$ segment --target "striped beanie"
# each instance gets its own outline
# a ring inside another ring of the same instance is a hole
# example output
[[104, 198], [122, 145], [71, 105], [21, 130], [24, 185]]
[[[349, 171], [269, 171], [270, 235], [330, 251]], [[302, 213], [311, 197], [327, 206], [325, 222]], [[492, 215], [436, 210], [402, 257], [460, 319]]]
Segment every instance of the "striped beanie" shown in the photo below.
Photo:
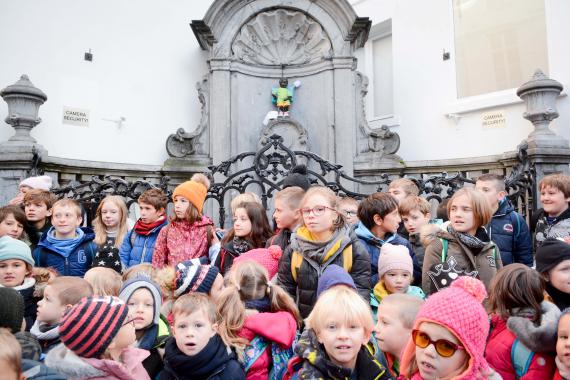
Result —
[[147, 274], [141, 272], [134, 277], [124, 282], [120, 290], [119, 297], [123, 301], [128, 303], [128, 301], [134, 292], [139, 289], [144, 288], [148, 289], [152, 296], [154, 301], [154, 310], [153, 323], [158, 325], [160, 318], [160, 311], [162, 304], [162, 298], [159, 285], [152, 281]]
[[197, 258], [190, 260], [181, 262], [176, 266], [175, 287], [174, 296], [177, 297], [188, 293], [195, 292], [209, 294], [215, 280], [219, 272], [218, 268], [214, 266], [201, 264], [200, 260]]
[[128, 314], [128, 307], [122, 300], [116, 297], [106, 296], [108, 297], [94, 297], [82, 298], [80, 302], [72, 307], [64, 316], [60, 322], [59, 327], [60, 339], [65, 346], [79, 356], [86, 358], [100, 358], [115, 337], [127, 318]]

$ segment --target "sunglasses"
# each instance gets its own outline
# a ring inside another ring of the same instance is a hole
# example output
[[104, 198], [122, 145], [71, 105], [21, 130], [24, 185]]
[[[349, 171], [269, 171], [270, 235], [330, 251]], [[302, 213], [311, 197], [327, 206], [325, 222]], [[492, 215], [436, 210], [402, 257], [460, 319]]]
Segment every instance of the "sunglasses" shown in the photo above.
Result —
[[433, 341], [430, 336], [425, 333], [417, 329], [412, 331], [413, 340], [416, 346], [422, 348], [427, 348], [431, 344], [433, 344], [436, 351], [440, 356], [445, 357], [450, 357], [458, 350], [464, 350], [464, 347], [444, 339]]

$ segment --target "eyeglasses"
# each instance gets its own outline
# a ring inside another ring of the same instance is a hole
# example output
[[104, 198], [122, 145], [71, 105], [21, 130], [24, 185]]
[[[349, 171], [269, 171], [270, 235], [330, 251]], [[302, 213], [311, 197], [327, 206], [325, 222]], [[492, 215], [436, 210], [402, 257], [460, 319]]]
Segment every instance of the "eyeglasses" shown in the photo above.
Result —
[[441, 339], [434, 341], [430, 338], [430, 336], [423, 332], [418, 330], [413, 330], [412, 335], [415, 345], [421, 348], [427, 348], [431, 344], [433, 344], [436, 351], [440, 356], [445, 357], [450, 357], [458, 350], [464, 350], [464, 347], [444, 339]]
[[321, 205], [319, 205], [312, 208], [303, 208], [302, 207], [301, 212], [304, 218], [310, 216], [311, 212], [315, 215], [313, 216], [319, 216], [323, 215], [327, 208], [328, 209], [333, 211], [337, 211], [335, 209], [327, 206]]
[[357, 211], [349, 210], [342, 210], [342, 212], [345, 216], [350, 217], [356, 216], [357, 215]]

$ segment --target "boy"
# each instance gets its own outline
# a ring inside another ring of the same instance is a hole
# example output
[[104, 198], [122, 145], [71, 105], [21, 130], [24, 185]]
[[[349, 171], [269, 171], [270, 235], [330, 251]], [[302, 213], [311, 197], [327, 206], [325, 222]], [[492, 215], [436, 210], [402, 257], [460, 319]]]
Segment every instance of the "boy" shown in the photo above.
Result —
[[419, 196], [411, 195], [402, 200], [399, 205], [399, 212], [405, 227], [409, 235], [409, 242], [413, 248], [415, 254], [420, 268], [422, 268], [425, 249], [420, 240], [420, 231], [422, 227], [430, 222], [431, 216], [430, 210], [431, 208], [429, 202], [424, 198]]
[[43, 298], [38, 302], [37, 317], [35, 322], [30, 331], [38, 340], [44, 354], [60, 343], [58, 326], [63, 316], [76, 304], [84, 297], [89, 297], [93, 295], [93, 291], [91, 285], [85, 280], [81, 278], [68, 276], [61, 276], [50, 280], [44, 291]]
[[540, 198], [543, 208], [538, 210], [533, 216], [531, 223], [531, 228], [534, 235], [534, 241], [535, 249], [541, 246], [546, 238], [568, 238], [570, 234], [570, 211], [568, 207], [568, 202], [570, 202], [570, 176], [562, 174], [553, 174], [544, 177], [539, 184], [540, 194]]
[[424, 302], [422, 299], [408, 294], [391, 294], [383, 299], [382, 303], [378, 306], [378, 321], [375, 327], [374, 332], [380, 348], [383, 351], [388, 363], [388, 368], [394, 377], [398, 377], [399, 373], [399, 363], [401, 354], [411, 334], [416, 316]]
[[152, 257], [156, 240], [161, 229], [167, 225], [168, 221], [165, 215], [168, 199], [162, 190], [155, 188], [146, 190], [139, 198], [138, 202], [140, 210], [140, 218], [135, 224], [134, 228], [125, 236], [119, 254], [124, 268], [143, 263], [152, 263]]
[[48, 231], [51, 227], [50, 218], [52, 214], [52, 209], [53, 205], [57, 200], [55, 196], [46, 190], [35, 189], [29, 191], [25, 194], [23, 203], [26, 217], [28, 223], [25, 229], [31, 243], [31, 250], [33, 251], [39, 242], [42, 235]]
[[291, 235], [302, 221], [302, 217], [299, 209], [301, 200], [306, 192], [301, 188], [296, 186], [292, 186], [284, 189], [276, 193], [275, 198], [275, 208], [273, 216], [278, 230], [278, 233], [268, 240], [266, 247], [273, 245], [279, 245], [283, 251], [290, 243]]
[[357, 236], [365, 246], [370, 256], [371, 268], [371, 287], [374, 287], [378, 282], [378, 267], [377, 265], [380, 254], [380, 249], [384, 243], [390, 243], [394, 245], [404, 245], [409, 251], [409, 255], [412, 257], [414, 270], [413, 269], [414, 284], [420, 284], [421, 278], [421, 268], [418, 264], [413, 249], [407, 240], [398, 235], [397, 231], [401, 220], [398, 211], [398, 205], [396, 199], [389, 194], [383, 193], [373, 193], [361, 202], [358, 209], [358, 217], [360, 221], [356, 226], [354, 231]]
[[26, 193], [34, 189], [38, 189], [48, 191], [52, 188], [52, 181], [51, 177], [45, 175], [43, 176], [31, 177], [27, 178], [20, 182], [17, 196], [8, 203], [11, 205], [17, 205], [19, 206], [23, 204]]
[[357, 216], [358, 206], [359, 203], [353, 198], [349, 197], [345, 197], [340, 199], [339, 204], [339, 210], [345, 217], [346, 221], [349, 226], [353, 226], [359, 221]]
[[508, 200], [503, 177], [499, 175], [490, 173], [484, 174], [477, 179], [475, 188], [484, 194], [491, 207], [493, 214], [491, 221], [486, 228], [490, 238], [498, 247], [504, 265], [515, 263], [521, 263], [530, 267], [533, 265], [532, 244], [530, 232], [524, 218], [516, 212]]
[[[388, 188], [387, 192], [395, 198], [398, 204], [400, 204], [402, 200], [409, 196], [419, 196], [419, 189], [417, 185], [411, 180], [406, 178], [398, 178], [391, 182]], [[403, 224], [401, 222], [397, 231], [399, 235], [408, 240], [408, 233]]]
[[237, 360], [235, 354], [226, 346], [217, 332], [217, 322], [216, 307], [205, 294], [197, 293], [191, 293], [182, 296], [175, 301], [172, 311], [174, 320], [173, 327], [173, 337], [167, 342], [164, 357], [165, 368], [158, 379], [167, 380], [183, 378], [218, 379], [245, 379], [245, 371]]
[[33, 253], [36, 266], [55, 269], [60, 275], [67, 276], [76, 276], [83, 277], [85, 273], [92, 265], [93, 258], [97, 250], [97, 246], [93, 241], [95, 235], [91, 229], [86, 227], [79, 228], [82, 221], [81, 210], [80, 206], [75, 200], [67, 199], [62, 199], [54, 203], [52, 210], [52, 227], [43, 235]]

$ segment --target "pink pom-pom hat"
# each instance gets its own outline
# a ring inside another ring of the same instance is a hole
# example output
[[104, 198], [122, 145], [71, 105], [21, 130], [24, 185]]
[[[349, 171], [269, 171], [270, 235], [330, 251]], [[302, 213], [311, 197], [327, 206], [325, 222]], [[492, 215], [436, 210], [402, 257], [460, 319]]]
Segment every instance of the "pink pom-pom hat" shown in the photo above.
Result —
[[260, 264], [266, 268], [269, 274], [269, 278], [272, 279], [277, 273], [279, 260], [282, 254], [282, 250], [280, 246], [273, 245], [267, 248], [260, 248], [251, 250], [244, 253], [234, 259], [234, 265], [238, 265], [239, 263], [247, 260], [251, 260], [255, 261]]

